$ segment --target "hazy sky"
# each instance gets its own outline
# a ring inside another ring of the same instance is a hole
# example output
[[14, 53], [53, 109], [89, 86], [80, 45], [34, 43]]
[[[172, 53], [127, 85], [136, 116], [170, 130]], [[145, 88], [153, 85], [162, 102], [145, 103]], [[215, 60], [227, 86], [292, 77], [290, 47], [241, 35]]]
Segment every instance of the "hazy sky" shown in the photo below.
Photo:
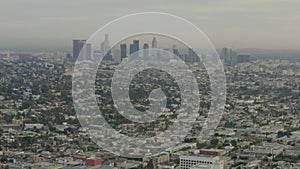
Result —
[[237, 48], [258, 48], [281, 49], [300, 49], [300, 0], [146, 0], [39, 0], [0, 0], [0, 49], [55, 49], [71, 47], [72, 39], [86, 39], [99, 28], [108, 22], [121, 16], [137, 12], [147, 12], [151, 11], [171, 13], [182, 17], [192, 22], [206, 33], [217, 48], [225, 46], [229, 46]]

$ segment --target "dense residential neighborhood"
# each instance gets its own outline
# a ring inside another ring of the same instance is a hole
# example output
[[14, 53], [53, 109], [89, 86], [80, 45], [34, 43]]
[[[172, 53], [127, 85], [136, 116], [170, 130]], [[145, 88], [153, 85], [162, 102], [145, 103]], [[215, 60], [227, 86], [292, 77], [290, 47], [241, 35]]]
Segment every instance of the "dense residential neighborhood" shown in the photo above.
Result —
[[[177, 168], [204, 167], [209, 164], [217, 167], [238, 169], [239, 168], [251, 169], [258, 168], [300, 168], [300, 94], [299, 90], [300, 62], [294, 62], [287, 60], [256, 60], [231, 66], [225, 66], [225, 71], [227, 78], [227, 100], [224, 114], [213, 136], [208, 140], [198, 140], [197, 136], [202, 127], [200, 122], [195, 124], [183, 143], [165, 150], [164, 152], [141, 158], [120, 157], [109, 152], [95, 144], [78, 122], [73, 105], [72, 94], [72, 75], [75, 63], [64, 57], [65, 53], [53, 53], [9, 54], [1, 53], [0, 72], [0, 168], [36, 168], [55, 169], [64, 168], [68, 169], [77, 168]], [[125, 119], [113, 109], [113, 102], [106, 96], [111, 92], [108, 86], [110, 78], [117, 63], [107, 61], [104, 71], [100, 69], [96, 80], [99, 106], [112, 126], [124, 134], [135, 137], [141, 134], [152, 137], [172, 125], [172, 114], [160, 117], [155, 123], [150, 125], [132, 123]], [[201, 98], [199, 122], [205, 118], [210, 106], [210, 94], [209, 81], [205, 68], [190, 64], [191, 69], [197, 74]], [[168, 94], [174, 100], [170, 107], [169, 112], [176, 108], [176, 95]], [[138, 88], [142, 86], [137, 84], [147, 81], [147, 76], [142, 76], [142, 81], [136, 81], [134, 86]], [[166, 89], [177, 89], [173, 84], [166, 84]], [[146, 100], [135, 98], [142, 103]], [[157, 77], [154, 72], [150, 72]]]

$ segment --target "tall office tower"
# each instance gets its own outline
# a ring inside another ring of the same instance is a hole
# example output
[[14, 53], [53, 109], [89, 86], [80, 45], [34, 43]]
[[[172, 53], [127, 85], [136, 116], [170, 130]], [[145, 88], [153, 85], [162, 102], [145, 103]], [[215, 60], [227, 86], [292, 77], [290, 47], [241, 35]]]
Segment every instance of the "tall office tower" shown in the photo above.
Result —
[[138, 51], [139, 51], [139, 40], [133, 40], [133, 44], [130, 44], [130, 54], [132, 54]]
[[192, 56], [192, 49], [190, 48], [188, 48], [188, 56], [186, 62], [187, 60], [187, 62], [191, 60]]
[[152, 48], [157, 48], [157, 41], [155, 37], [154, 37], [152, 41]]
[[90, 60], [91, 62], [92, 58], [92, 45], [90, 43], [86, 43], [82, 50], [84, 52], [83, 55], [84, 59], [86, 60]]
[[175, 43], [173, 46], [173, 54], [177, 56], [179, 56], [179, 53], [178, 48], [177, 50]]
[[110, 49], [109, 39], [108, 34], [105, 34], [105, 39], [101, 44], [100, 48], [102, 52], [104, 52]]
[[127, 45], [126, 44], [122, 44], [120, 45], [121, 55], [121, 60], [122, 60], [127, 57]]
[[221, 157], [215, 156], [180, 156], [180, 169], [223, 169], [224, 167], [224, 161], [219, 158]]
[[135, 47], [135, 52], [139, 51], [139, 40], [133, 40], [133, 43]]
[[121, 59], [122, 61], [121, 56], [121, 50], [119, 49], [113, 48], [112, 51], [112, 58], [115, 63], [121, 63]]
[[135, 48], [134, 44], [130, 44], [130, 52], [129, 50], [130, 54], [133, 54], [135, 52]]
[[143, 48], [144, 49], [149, 49], [149, 45], [146, 43], [144, 43]]
[[188, 55], [187, 54], [183, 54], [183, 56], [182, 54], [180, 58], [184, 61], [186, 62], [186, 61], [188, 57]]
[[[197, 56], [199, 55], [195, 52], [197, 49], [191, 49], [192, 51], [191, 50], [192, 54], [193, 62], [202, 62], [202, 58], [203, 60], [202, 55]], [[198, 51], [199, 53], [199, 48]]]
[[109, 44], [109, 41], [108, 34], [105, 34], [105, 43]]
[[248, 54], [240, 54], [238, 55], [237, 56], [237, 63], [243, 63], [250, 62], [250, 55]]
[[238, 60], [237, 53], [234, 49], [230, 49], [229, 53], [230, 57], [230, 59], [228, 65], [231, 66], [236, 66], [234, 65], [238, 64]]
[[86, 42], [86, 40], [73, 40], [73, 60], [76, 60], [80, 54], [81, 51], [83, 47]]
[[221, 61], [222, 61], [224, 65], [228, 65], [229, 62], [230, 64], [230, 53], [228, 48], [223, 48], [222, 51], [221, 57]]
[[101, 50], [102, 55], [106, 55], [104, 57], [105, 60], [110, 60], [112, 59], [110, 47], [108, 34], [105, 34], [105, 40], [101, 43], [100, 48], [100, 52]]
[[196, 62], [200, 62], [201, 60], [201, 59], [192, 48], [188, 48], [188, 54], [186, 60], [186, 62], [192, 63]]
[[149, 45], [146, 43], [144, 43], [143, 48], [143, 55], [144, 57], [148, 57], [149, 56], [149, 52], [148, 48], [149, 50]]

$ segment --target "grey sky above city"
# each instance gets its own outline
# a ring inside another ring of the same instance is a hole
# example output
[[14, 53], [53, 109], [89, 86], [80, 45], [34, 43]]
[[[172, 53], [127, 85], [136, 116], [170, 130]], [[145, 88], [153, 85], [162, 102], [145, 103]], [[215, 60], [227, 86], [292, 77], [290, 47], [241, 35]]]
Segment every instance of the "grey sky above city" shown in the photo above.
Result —
[[300, 1], [296, 0], [214, 0], [191, 0], [187, 1], [179, 0], [153, 0], [149, 1], [141, 0], [86, 0], [82, 1], [74, 0], [67, 0], [63, 1], [59, 0], [10, 0], [8, 1], [0, 0], [0, 49], [66, 49], [71, 48], [72, 43], [72, 39], [86, 39], [102, 26], [112, 20], [125, 15], [138, 12], [146, 12], [153, 11], [170, 13], [185, 18], [193, 23], [205, 32], [217, 48], [228, 46], [236, 48], [256, 48], [279, 49], [295, 49], [299, 50], [300, 38]]

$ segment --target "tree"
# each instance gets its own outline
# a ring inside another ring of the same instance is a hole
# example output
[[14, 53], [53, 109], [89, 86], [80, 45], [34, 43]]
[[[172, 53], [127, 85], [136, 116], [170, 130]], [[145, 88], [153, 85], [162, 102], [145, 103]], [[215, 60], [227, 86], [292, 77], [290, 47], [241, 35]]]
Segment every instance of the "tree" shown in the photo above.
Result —
[[237, 145], [237, 141], [236, 140], [232, 140], [231, 143], [232, 146], [236, 147]]
[[153, 160], [151, 158], [146, 167], [146, 169], [153, 169], [154, 167]]
[[6, 163], [7, 161], [7, 159], [4, 155], [3, 158], [2, 156], [0, 160], [1, 162], [2, 163]]
[[217, 145], [219, 142], [220, 141], [216, 138], [213, 139], [209, 142], [213, 145]]

